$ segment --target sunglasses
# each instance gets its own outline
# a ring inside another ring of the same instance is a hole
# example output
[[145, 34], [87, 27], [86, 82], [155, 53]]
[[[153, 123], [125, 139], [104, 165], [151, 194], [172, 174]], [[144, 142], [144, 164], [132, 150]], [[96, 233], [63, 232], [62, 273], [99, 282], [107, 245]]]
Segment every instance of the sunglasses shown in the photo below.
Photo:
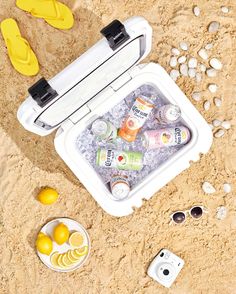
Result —
[[185, 211], [177, 211], [175, 212], [170, 216], [172, 221], [173, 222], [177, 224], [184, 223], [186, 219], [188, 213], [194, 219], [200, 219], [203, 215], [203, 213], [208, 213], [208, 212], [205, 207], [201, 206], [194, 206], [190, 209]]

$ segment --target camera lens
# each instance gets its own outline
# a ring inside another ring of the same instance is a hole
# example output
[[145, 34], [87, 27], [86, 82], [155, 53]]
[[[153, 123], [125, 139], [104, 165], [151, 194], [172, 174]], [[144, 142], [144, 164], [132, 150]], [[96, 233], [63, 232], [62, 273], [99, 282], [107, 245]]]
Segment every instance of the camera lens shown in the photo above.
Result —
[[165, 276], [169, 275], [169, 270], [165, 269], [163, 272], [163, 273]]
[[160, 255], [160, 257], [163, 257], [164, 255], [163, 251]]

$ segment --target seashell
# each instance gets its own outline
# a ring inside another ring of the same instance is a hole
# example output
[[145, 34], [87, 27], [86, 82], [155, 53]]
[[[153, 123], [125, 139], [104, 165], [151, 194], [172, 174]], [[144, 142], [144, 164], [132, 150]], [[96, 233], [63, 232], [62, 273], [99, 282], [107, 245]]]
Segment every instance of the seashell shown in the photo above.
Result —
[[202, 48], [202, 50], [201, 48], [198, 52], [198, 54], [202, 59], [207, 60], [208, 58], [208, 54], [206, 50]]
[[214, 135], [215, 138], [219, 138], [223, 136], [225, 133], [225, 131], [221, 129], [217, 131]]
[[187, 43], [185, 42], [180, 42], [180, 44], [179, 45], [182, 50], [187, 51], [189, 47]]
[[212, 68], [216, 69], [217, 70], [221, 70], [222, 68], [222, 64], [220, 60], [216, 58], [211, 58], [209, 62]]
[[211, 194], [216, 192], [215, 188], [208, 182], [204, 182], [202, 186], [203, 191], [207, 194]]
[[216, 21], [212, 21], [209, 25], [208, 28], [208, 32], [213, 33], [217, 32], [220, 26], [220, 23]]

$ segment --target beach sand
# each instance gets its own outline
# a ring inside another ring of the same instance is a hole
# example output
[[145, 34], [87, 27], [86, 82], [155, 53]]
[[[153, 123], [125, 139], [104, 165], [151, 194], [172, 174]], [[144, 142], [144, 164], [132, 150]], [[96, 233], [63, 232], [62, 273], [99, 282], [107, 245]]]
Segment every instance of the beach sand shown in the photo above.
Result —
[[[48, 25], [44, 21], [30, 16], [16, 7], [13, 0], [2, 0], [0, 4], [0, 21], [8, 17], [16, 18], [23, 35], [29, 42], [36, 53], [40, 64], [40, 73], [35, 77], [25, 77], [17, 73], [12, 67], [7, 56], [4, 42], [0, 36], [0, 214], [0, 293], [78, 294], [126, 294], [143, 293], [147, 294], [162, 293], [184, 294], [217, 293], [232, 294], [236, 293], [236, 153], [235, 113], [236, 83], [235, 73], [236, 39], [236, 4], [234, 0], [203, 0], [115, 1], [101, 0], [61, 1], [74, 8], [75, 26], [69, 31], [59, 31]], [[171, 47], [178, 47], [179, 42], [186, 40], [190, 45], [189, 54], [197, 57], [197, 51], [210, 42], [214, 43], [209, 55], [219, 57], [223, 64], [223, 69], [218, 73], [217, 78], [204, 78], [199, 85], [189, 78], [181, 78], [176, 82], [209, 123], [215, 118], [231, 120], [232, 126], [222, 138], [215, 139], [210, 152], [164, 187], [148, 201], [144, 201], [143, 206], [128, 217], [114, 218], [104, 212], [55, 152], [53, 144], [54, 134], [42, 138], [24, 130], [17, 120], [16, 115], [17, 109], [27, 95], [27, 89], [42, 76], [49, 79], [80, 55], [101, 38], [100, 29], [116, 18], [123, 20], [134, 15], [145, 16], [153, 28], [153, 47], [151, 53], [146, 60], [159, 63], [169, 72], [169, 62]], [[56, 273], [46, 268], [37, 257], [34, 246], [36, 236], [41, 226], [51, 219], [63, 216], [73, 218], [82, 224], [89, 232], [92, 243], [91, 256], [81, 269], [71, 273]], [[146, 273], [149, 264], [161, 248], [168, 248], [185, 260], [185, 266], [169, 291], [148, 277]], [[186, 209], [196, 204], [201, 204], [207, 207], [210, 212], [197, 222], [189, 217], [184, 225], [169, 225], [169, 216], [173, 211]], [[44, 206], [34, 199], [41, 186], [50, 186], [56, 188], [60, 194], [58, 202], [51, 206]], [[210, 195], [204, 194], [201, 188], [202, 183], [207, 180], [214, 185], [217, 192]], [[221, 26], [217, 34], [209, 34], [206, 29], [209, 21], [218, 20]], [[228, 214], [224, 220], [216, 220], [216, 208], [221, 205], [227, 206]], [[220, 87], [214, 96], [207, 90], [207, 86], [213, 80]], [[199, 102], [192, 101], [191, 94], [194, 90], [202, 91], [203, 100]], [[213, 105], [213, 96], [223, 97], [222, 107], [218, 108]], [[230, 194], [223, 193], [223, 185], [226, 181], [232, 184], [233, 190]], [[192, 12], [192, 6], [197, 3], [201, 10], [201, 16], [195, 17]], [[212, 105], [209, 111], [204, 111], [202, 102], [206, 100], [211, 101]], [[231, 9], [228, 14], [223, 14], [220, 8], [223, 4]]]

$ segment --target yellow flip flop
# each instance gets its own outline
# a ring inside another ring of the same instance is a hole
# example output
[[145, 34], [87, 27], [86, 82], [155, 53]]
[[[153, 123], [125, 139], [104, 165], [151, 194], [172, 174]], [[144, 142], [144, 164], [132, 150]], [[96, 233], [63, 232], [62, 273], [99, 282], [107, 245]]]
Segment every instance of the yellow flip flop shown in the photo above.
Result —
[[59, 29], [71, 29], [74, 23], [74, 18], [72, 12], [67, 6], [56, 0], [16, 0], [16, 3], [17, 7], [21, 9], [30, 13], [34, 16], [38, 18], [42, 18], [48, 23], [52, 26]]
[[11, 18], [7, 18], [1, 22], [1, 31], [8, 50], [8, 54], [12, 64], [15, 69], [20, 73], [27, 76], [32, 76], [37, 74], [39, 70], [39, 66], [37, 58], [34, 53], [29, 44], [27, 40], [22, 37], [18, 26], [15, 20]]

